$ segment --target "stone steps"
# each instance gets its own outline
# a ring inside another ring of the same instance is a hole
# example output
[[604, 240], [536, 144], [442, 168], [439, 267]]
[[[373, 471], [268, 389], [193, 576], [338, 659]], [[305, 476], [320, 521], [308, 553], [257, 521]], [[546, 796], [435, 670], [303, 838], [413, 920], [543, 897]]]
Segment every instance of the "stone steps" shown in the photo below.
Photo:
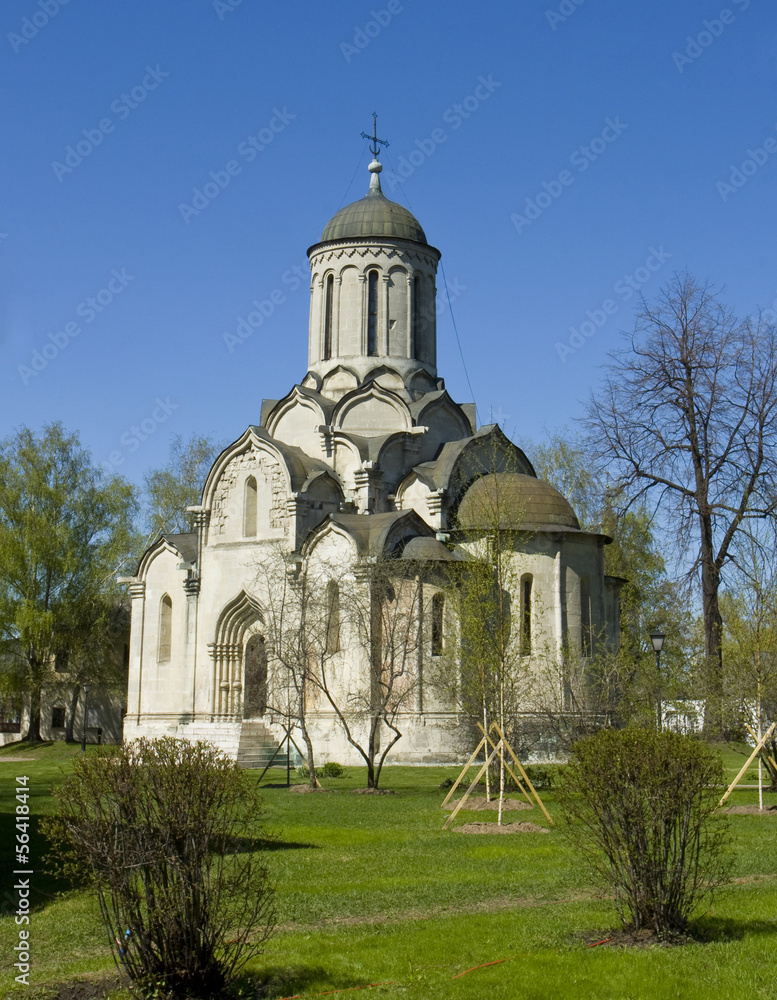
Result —
[[260, 722], [244, 722], [242, 726], [237, 756], [237, 762], [241, 767], [253, 769], [257, 768], [262, 769], [266, 768], [272, 759], [272, 766], [284, 768], [288, 766], [295, 768], [303, 761], [292, 745], [289, 759], [285, 748], [273, 757], [280, 744], [265, 724]]

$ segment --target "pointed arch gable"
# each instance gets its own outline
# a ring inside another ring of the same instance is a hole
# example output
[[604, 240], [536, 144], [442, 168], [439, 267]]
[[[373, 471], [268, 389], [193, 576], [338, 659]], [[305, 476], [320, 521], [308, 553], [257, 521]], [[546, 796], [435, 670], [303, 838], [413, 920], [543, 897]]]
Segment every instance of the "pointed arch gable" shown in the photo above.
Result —
[[158, 558], [166, 554], [171, 555], [176, 558], [177, 562], [187, 562], [186, 558], [183, 553], [164, 536], [161, 536], [158, 540], [151, 545], [144, 553], [139, 563], [136, 574], [139, 579], [145, 578], [152, 563]]
[[344, 543], [349, 549], [355, 558], [358, 553], [359, 543], [347, 529], [333, 520], [332, 515], [328, 515], [322, 523], [310, 532], [303, 544], [301, 551], [304, 558], [310, 558], [315, 552], [318, 547], [334, 542]]
[[338, 364], [324, 375], [321, 381], [321, 393], [327, 396], [338, 400], [358, 387], [359, 381], [357, 373], [348, 366]]
[[241, 644], [247, 630], [256, 622], [264, 623], [265, 619], [261, 603], [254, 597], [244, 590], [242, 590], [223, 607], [217, 620], [214, 639], [215, 644]]
[[267, 416], [265, 424], [268, 435], [283, 439], [283, 432], [278, 430], [288, 421], [289, 415], [293, 414], [295, 410], [300, 410], [309, 416], [305, 422], [315, 429], [320, 425], [328, 423], [332, 408], [332, 404], [311, 388], [296, 385], [289, 394], [278, 402]]
[[417, 423], [429, 427], [429, 433], [438, 438], [440, 442], [457, 438], [471, 437], [471, 427], [468, 419], [460, 407], [449, 395], [445, 389], [441, 391], [431, 394], [411, 405], [411, 410]]
[[412, 429], [413, 423], [408, 406], [397, 394], [386, 389], [373, 381], [345, 396], [338, 404], [332, 416], [332, 424], [335, 429], [370, 437], [376, 435]]

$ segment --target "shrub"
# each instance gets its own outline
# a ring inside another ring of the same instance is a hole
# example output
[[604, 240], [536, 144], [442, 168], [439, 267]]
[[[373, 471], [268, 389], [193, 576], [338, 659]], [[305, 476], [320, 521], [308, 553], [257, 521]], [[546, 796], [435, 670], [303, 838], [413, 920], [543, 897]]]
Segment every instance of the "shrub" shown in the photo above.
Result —
[[332, 778], [339, 778], [345, 776], [345, 769], [343, 765], [334, 761], [328, 761], [323, 766], [320, 773], [325, 777]]
[[635, 932], [643, 928], [652, 929], [660, 939], [684, 932], [692, 912], [726, 879], [729, 859], [725, 850], [728, 830], [725, 819], [715, 815], [723, 776], [721, 759], [704, 742], [671, 732], [631, 729], [622, 731], [604, 730], [575, 744], [560, 783], [561, 801], [567, 813], [574, 842], [586, 851], [590, 863], [614, 890], [616, 906], [625, 929]]
[[166, 738], [157, 740], [139, 740], [121, 748], [107, 747], [93, 755], [74, 758], [74, 772], [54, 790], [59, 812], [48, 821], [47, 834], [63, 862], [88, 863], [95, 882], [101, 911], [117, 961], [145, 996], [184, 995], [210, 997], [234, 979], [247, 960], [259, 952], [274, 928], [273, 899], [256, 823], [262, 807], [257, 789], [236, 764], [208, 744]]

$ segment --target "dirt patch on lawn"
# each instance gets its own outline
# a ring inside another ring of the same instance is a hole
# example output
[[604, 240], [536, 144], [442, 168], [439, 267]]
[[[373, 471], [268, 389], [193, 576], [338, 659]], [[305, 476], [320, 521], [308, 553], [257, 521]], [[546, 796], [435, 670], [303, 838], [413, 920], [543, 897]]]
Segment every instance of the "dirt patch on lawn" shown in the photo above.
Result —
[[0, 763], [5, 762], [24, 762], [33, 761], [37, 759], [33, 757], [13, 756], [8, 755], [8, 756], [2, 755], [4, 756], [0, 756]]
[[41, 1000], [102, 1000], [111, 993], [120, 989], [127, 989], [128, 983], [124, 978], [115, 975], [94, 980], [79, 980], [63, 983], [55, 984], [49, 987], [44, 987], [41, 992], [36, 991], [35, 996]]
[[[464, 811], [498, 811], [499, 807], [499, 799], [488, 800], [484, 797], [473, 797], [468, 799], [463, 807]], [[516, 811], [532, 809], [534, 807], [527, 802], [508, 798], [503, 800], [503, 811]], [[447, 803], [442, 807], [451, 812], [456, 807], [461, 800], [459, 799]]]
[[494, 823], [470, 823], [454, 828], [454, 832], [470, 834], [504, 834], [531, 833], [546, 834], [550, 832], [548, 829], [530, 822], [519, 822], [521, 823], [504, 824], [500, 826]]
[[676, 934], [662, 939], [651, 928], [642, 928], [637, 931], [625, 929], [614, 929], [609, 931], [596, 933], [586, 932], [572, 936], [584, 942], [589, 948], [600, 947], [634, 948], [665, 947], [673, 947], [685, 944], [692, 940], [688, 935]]
[[309, 785], [293, 785], [289, 787], [289, 792], [298, 794], [319, 793], [336, 793], [336, 790], [319, 787], [313, 787]]
[[751, 804], [749, 805], [737, 805], [728, 807], [724, 811], [728, 814], [755, 814], [777, 816], [777, 805], [765, 806], [763, 810], [760, 810], [757, 804]]
[[393, 790], [376, 788], [358, 788], [352, 790], [351, 794], [370, 795], [394, 795], [395, 793]]

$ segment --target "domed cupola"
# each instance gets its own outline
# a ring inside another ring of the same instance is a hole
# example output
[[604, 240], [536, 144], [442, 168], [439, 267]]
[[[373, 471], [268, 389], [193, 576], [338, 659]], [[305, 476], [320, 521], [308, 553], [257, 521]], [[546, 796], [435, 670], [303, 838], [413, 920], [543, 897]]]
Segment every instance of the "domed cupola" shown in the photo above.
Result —
[[420, 224], [408, 209], [386, 198], [382, 191], [379, 178], [382, 166], [376, 159], [368, 166], [372, 175], [367, 196], [346, 206], [335, 214], [324, 229], [321, 242], [368, 237], [385, 237], [407, 240], [427, 245], [426, 236]]
[[379, 139], [373, 142], [369, 189], [365, 196], [338, 211], [325, 226], [321, 241], [308, 250], [311, 269], [311, 297], [309, 343], [309, 379], [314, 379], [325, 396], [328, 382], [338, 380], [346, 370], [360, 385], [377, 369], [392, 369], [408, 390], [421, 379], [432, 389], [436, 378], [436, 272], [440, 252], [428, 244], [422, 226], [409, 210], [384, 196], [379, 178], [383, 168], [377, 157]]

